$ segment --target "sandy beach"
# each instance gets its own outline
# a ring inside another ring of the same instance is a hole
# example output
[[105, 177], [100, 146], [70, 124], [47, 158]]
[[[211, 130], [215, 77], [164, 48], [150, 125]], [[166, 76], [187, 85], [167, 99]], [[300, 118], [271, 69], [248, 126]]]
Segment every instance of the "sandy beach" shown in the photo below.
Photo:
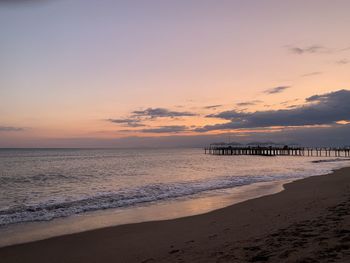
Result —
[[205, 214], [172, 220], [149, 222], [111, 227], [24, 244], [0, 248], [0, 258], [2, 263], [13, 262], [139, 262], [147, 263], [156, 262], [350, 262], [350, 168], [343, 168], [331, 174], [311, 177], [291, 183], [285, 185], [285, 191], [273, 195], [261, 197], [237, 204]]

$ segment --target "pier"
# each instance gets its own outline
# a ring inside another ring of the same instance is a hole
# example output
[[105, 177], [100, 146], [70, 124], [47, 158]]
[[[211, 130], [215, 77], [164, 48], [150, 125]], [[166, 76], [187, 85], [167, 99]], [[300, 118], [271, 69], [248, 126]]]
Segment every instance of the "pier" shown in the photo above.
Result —
[[205, 148], [205, 154], [218, 155], [247, 155], [270, 156], [298, 156], [321, 157], [350, 157], [350, 147], [305, 147], [283, 146], [242, 146], [219, 144], [214, 144]]

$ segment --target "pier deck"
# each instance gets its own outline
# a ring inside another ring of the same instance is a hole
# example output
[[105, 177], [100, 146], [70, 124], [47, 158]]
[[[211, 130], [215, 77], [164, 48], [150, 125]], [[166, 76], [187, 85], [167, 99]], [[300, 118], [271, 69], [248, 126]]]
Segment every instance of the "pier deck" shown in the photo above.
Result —
[[315, 147], [295, 147], [285, 146], [281, 147], [267, 146], [238, 146], [216, 145], [211, 145], [205, 148], [205, 154], [218, 155], [248, 155], [271, 156], [307, 156], [314, 157], [312, 156], [321, 157], [350, 157], [350, 148], [348, 147], [339, 148]]

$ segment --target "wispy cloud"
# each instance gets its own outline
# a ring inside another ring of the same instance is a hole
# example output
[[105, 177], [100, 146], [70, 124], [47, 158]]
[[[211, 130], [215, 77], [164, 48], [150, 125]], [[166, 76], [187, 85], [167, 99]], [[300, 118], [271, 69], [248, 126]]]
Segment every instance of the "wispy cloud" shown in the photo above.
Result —
[[245, 128], [260, 128], [276, 126], [296, 126], [319, 125], [333, 125], [337, 122], [343, 120], [350, 120], [350, 90], [340, 90], [338, 91], [325, 94], [312, 96], [306, 99], [306, 103], [303, 105], [293, 107], [289, 109], [279, 110], [259, 111], [251, 113], [247, 112], [239, 112], [235, 110], [221, 112], [221, 113], [209, 115], [207, 117], [224, 119], [230, 121], [224, 124], [208, 125], [195, 130], [199, 132], [204, 132], [214, 130], [240, 129]]
[[172, 118], [177, 117], [179, 117], [196, 116], [197, 114], [191, 112], [185, 111], [173, 111], [168, 109], [162, 108], [148, 108], [144, 110], [140, 110], [134, 111], [132, 112], [133, 116], [140, 117], [159, 118], [168, 117]]
[[118, 124], [122, 124], [123, 126], [132, 127], [142, 127], [146, 125], [142, 123], [141, 120], [137, 119], [125, 118], [127, 119], [107, 119], [107, 121]]
[[146, 133], [176, 133], [188, 131], [189, 129], [187, 126], [183, 125], [171, 125], [169, 126], [161, 126], [156, 128], [142, 129], [141, 132]]
[[251, 106], [257, 105], [258, 104], [263, 102], [260, 100], [251, 100], [253, 101], [249, 101], [237, 103], [235, 104], [240, 107]]
[[291, 53], [299, 55], [310, 54], [329, 54], [345, 52], [350, 50], [350, 47], [340, 48], [330, 48], [320, 45], [316, 44], [314, 45], [306, 46], [302, 47], [298, 46], [290, 46], [292, 45], [285, 46]]
[[303, 47], [293, 46], [289, 46], [287, 47], [290, 52], [296, 54], [302, 55], [303, 54], [308, 54], [321, 53], [325, 53], [330, 51], [329, 49], [320, 45], [312, 45], [310, 46]]
[[303, 77], [308, 77], [312, 76], [319, 75], [323, 74], [323, 72], [310, 72], [312, 73], [307, 73], [300, 76]]
[[25, 129], [20, 127], [4, 126], [0, 126], [0, 132], [13, 132], [22, 131]]
[[278, 104], [280, 105], [284, 105], [282, 106], [292, 103], [294, 103], [300, 100], [301, 99], [293, 99], [291, 100], [284, 101], [280, 103]]
[[346, 59], [341, 59], [337, 61], [336, 60], [336, 64], [343, 65], [349, 64], [350, 62], [350, 60]]
[[220, 104], [216, 104], [218, 105], [212, 105], [202, 107], [205, 109], [214, 109], [224, 106]]
[[275, 94], [280, 93], [291, 87], [289, 86], [280, 86], [276, 87], [273, 88], [269, 89], [268, 89], [264, 91], [263, 92], [263, 93], [268, 94]]
[[[197, 114], [192, 112], [184, 111], [175, 111], [164, 108], [148, 108], [144, 110], [138, 110], [132, 111], [128, 117], [122, 118], [112, 118], [106, 119], [106, 121], [117, 124], [121, 126], [135, 128], [148, 126], [144, 122], [155, 120], [159, 118], [174, 118], [185, 117], [196, 116]], [[175, 127], [179, 128], [179, 126], [167, 126], [170, 129], [175, 129]], [[159, 128], [157, 133], [160, 133], [164, 127]], [[148, 129], [139, 130], [143, 132], [148, 132]], [[154, 129], [156, 133], [157, 129]]]
[[227, 111], [221, 112], [217, 114], [212, 114], [206, 115], [206, 117], [211, 118], [218, 118], [227, 120], [231, 120], [238, 119], [238, 120], [246, 116], [247, 116], [248, 113], [242, 111], [230, 110], [231, 111]]

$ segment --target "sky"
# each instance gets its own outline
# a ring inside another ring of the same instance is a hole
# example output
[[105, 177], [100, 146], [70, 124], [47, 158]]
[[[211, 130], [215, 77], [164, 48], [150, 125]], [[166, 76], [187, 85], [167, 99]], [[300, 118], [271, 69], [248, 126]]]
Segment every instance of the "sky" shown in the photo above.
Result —
[[316, 146], [350, 145], [350, 15], [350, 1], [344, 0], [248, 0], [175, 0], [122, 1], [110, 0], [0, 0], [0, 147], [152, 147], [203, 146], [212, 142], [223, 141], [227, 142], [274, 141]]

